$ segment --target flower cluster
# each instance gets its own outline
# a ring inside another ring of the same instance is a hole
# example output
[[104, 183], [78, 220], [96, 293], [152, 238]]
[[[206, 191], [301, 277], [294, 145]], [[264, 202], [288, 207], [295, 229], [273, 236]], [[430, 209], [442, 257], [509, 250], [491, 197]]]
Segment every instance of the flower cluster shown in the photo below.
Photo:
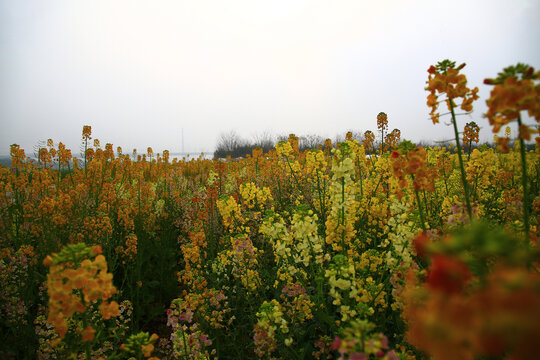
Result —
[[434, 124], [439, 123], [439, 114], [437, 111], [439, 104], [438, 96], [446, 93], [448, 110], [451, 111], [459, 104], [455, 104], [455, 99], [462, 98], [461, 109], [468, 112], [472, 111], [472, 102], [478, 99], [478, 88], [471, 89], [467, 87], [467, 80], [465, 75], [458, 73], [465, 67], [465, 63], [456, 67], [454, 62], [448, 60], [444, 60], [435, 66], [432, 65], [428, 70], [429, 76], [426, 89], [430, 92], [427, 98], [427, 104], [431, 109], [430, 115]]
[[[43, 263], [51, 268], [47, 277], [47, 284], [49, 295], [49, 313], [47, 321], [55, 326], [55, 331], [63, 338], [68, 330], [67, 320], [78, 313], [85, 313], [88, 307], [98, 303], [100, 312], [103, 319], [109, 319], [119, 314], [118, 302], [108, 300], [116, 293], [116, 289], [112, 283], [112, 274], [107, 272], [107, 264], [105, 258], [101, 253], [101, 246], [91, 248], [82, 243], [67, 246], [60, 252], [46, 257]], [[95, 330], [88, 324], [83, 330], [81, 337], [83, 341], [93, 341]]]
[[463, 144], [466, 145], [472, 145], [473, 142], [478, 144], [479, 138], [478, 139], [480, 127], [473, 121], [466, 124], [464, 129], [463, 138]]
[[217, 206], [219, 210], [222, 217], [223, 225], [231, 232], [235, 231], [236, 228], [241, 228], [245, 221], [242, 215], [242, 212], [240, 206], [232, 196], [229, 196], [217, 201]]
[[[270, 356], [277, 346], [276, 339], [277, 336], [286, 337], [289, 335], [289, 325], [284, 316], [283, 308], [277, 300], [274, 299], [269, 302], [264, 302], [260, 307], [256, 315], [258, 320], [254, 329], [254, 334], [255, 352], [258, 357]], [[285, 339], [285, 345], [292, 345], [292, 338], [289, 337]]]
[[409, 185], [405, 175], [408, 175], [412, 177], [412, 181], [413, 189], [417, 191], [422, 190], [434, 191], [434, 185], [432, 179], [432, 175], [427, 163], [427, 153], [423, 147], [416, 147], [416, 148], [403, 154], [397, 151], [393, 151], [391, 155], [393, 174], [398, 178], [400, 188], [405, 188]]
[[154, 350], [154, 344], [159, 337], [155, 334], [150, 335], [146, 332], [139, 332], [139, 333], [131, 335], [124, 344], [121, 345], [120, 349], [125, 352], [133, 356], [137, 356], [141, 353], [145, 358], [149, 358], [149, 360], [157, 360], [157, 357], [151, 357], [151, 355]]
[[272, 196], [269, 188], [266, 187], [258, 188], [254, 183], [250, 182], [241, 184], [239, 191], [242, 198], [242, 202], [248, 209], [252, 209], [257, 206], [261, 209], [264, 209], [264, 205], [272, 201]]
[[374, 146], [375, 136], [373, 132], [369, 130], [367, 130], [364, 134], [363, 145], [366, 150], [368, 152], [373, 149]]
[[[493, 127], [493, 132], [498, 133], [501, 127], [514, 120], [518, 120], [521, 111], [527, 111], [529, 116], [540, 122], [540, 82], [540, 71], [535, 72], [533, 67], [521, 63], [516, 65], [505, 68], [496, 79], [487, 79], [483, 82], [490, 85], [494, 85], [489, 98], [486, 102], [488, 109], [486, 116]], [[525, 125], [520, 123], [519, 130], [519, 135], [522, 139], [529, 140], [534, 130]]]
[[332, 348], [338, 351], [340, 355], [339, 360], [343, 360], [347, 358], [351, 360], [356, 360], [367, 359], [373, 356], [385, 360], [399, 360], [398, 356], [393, 350], [389, 350], [388, 338], [383, 333], [374, 333], [375, 324], [363, 320], [351, 322], [350, 326], [343, 330], [341, 337], [336, 337], [332, 344]]
[[[349, 132], [342, 143], [327, 141], [315, 149], [300, 151], [300, 139], [293, 135], [266, 153], [260, 148], [240, 160], [171, 159], [147, 148], [144, 154], [122, 154], [122, 150], [92, 137], [90, 126], [84, 128], [81, 150], [84, 162], [74, 160], [62, 142], [45, 141], [38, 147], [39, 163], [35, 165], [16, 144], [12, 147], [13, 166], [0, 168], [0, 332], [7, 335], [0, 357], [15, 358], [141, 358], [155, 356], [166, 358], [220, 358], [240, 352], [248, 357], [289, 358], [415, 359], [423, 356], [464, 358], [495, 357], [533, 358], [538, 312], [538, 230], [540, 207], [538, 170], [540, 158], [524, 146], [522, 136], [506, 154], [483, 144], [473, 151], [471, 145], [478, 141], [478, 127], [469, 122], [461, 136], [455, 119], [456, 105], [469, 112], [477, 91], [468, 89], [461, 68], [446, 60], [430, 70], [428, 88], [433, 106], [445, 93], [455, 131], [455, 146], [421, 148], [403, 139], [397, 129], [387, 135], [388, 117], [381, 112], [377, 124], [382, 133], [374, 155], [375, 135], [367, 131], [362, 146]], [[533, 71], [515, 73], [516, 85], [506, 78], [498, 84], [521, 94], [527, 81], [537, 82]], [[159, 342], [147, 333], [129, 335], [142, 328], [164, 334], [160, 323], [166, 307], [170, 333]], [[531, 90], [514, 105], [533, 107]], [[131, 301], [132, 305], [117, 304], [112, 274], [121, 296]], [[46, 283], [39, 260], [45, 258], [50, 271]], [[460, 141], [468, 145], [469, 157], [463, 159]], [[506, 150], [510, 149], [510, 133], [504, 135]], [[505, 103], [514, 92], [501, 94]]]
[[388, 150], [392, 150], [397, 147], [400, 141], [401, 135], [401, 131], [398, 129], [393, 129], [385, 138], [385, 145]]

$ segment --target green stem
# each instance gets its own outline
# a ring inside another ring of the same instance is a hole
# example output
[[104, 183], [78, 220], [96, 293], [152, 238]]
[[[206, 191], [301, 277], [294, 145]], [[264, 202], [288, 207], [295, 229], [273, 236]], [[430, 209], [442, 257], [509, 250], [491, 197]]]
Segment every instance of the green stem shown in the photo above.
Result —
[[321, 190], [320, 179], [319, 173], [319, 169], [316, 170], [317, 180], [317, 189], [319, 197], [320, 213], [321, 211], [322, 223], [325, 224], [326, 222], [326, 217], [325, 198]]
[[384, 146], [384, 125], [381, 129], [381, 155], [382, 157]]
[[462, 151], [459, 139], [459, 135], [455, 113], [454, 109], [454, 105], [452, 99], [448, 99], [450, 107], [452, 118], [452, 122], [455, 134], [456, 144], [458, 151], [458, 156], [460, 168], [462, 184], [463, 184], [467, 209], [468, 215], [470, 220], [472, 221], [472, 210], [470, 202], [469, 189], [466, 177], [462, 156]]
[[85, 143], [84, 158], [84, 162], [85, 178], [87, 174], [87, 145], [88, 141], [89, 140], [85, 139]]
[[529, 223], [529, 196], [527, 188], [528, 182], [527, 167], [526, 158], [525, 145], [521, 133], [522, 120], [519, 114], [517, 119], [520, 130], [519, 133], [520, 149], [522, 168], [522, 175], [523, 197], [523, 211], [525, 231], [525, 236], [528, 243], [529, 237], [530, 226]]
[[297, 177], [287, 156], [285, 156], [286, 163], [287, 163], [291, 172], [293, 178], [300, 192], [304, 198], [308, 203], [308, 204], [314, 213], [318, 213], [320, 216], [320, 214], [315, 207], [313, 202], [310, 197], [306, 194]]
[[345, 221], [345, 205], [344, 207], [345, 201], [345, 180], [343, 176], [341, 179], [341, 190], [342, 200], [341, 198], [340, 220], [339, 222], [342, 227], [341, 236], [341, 245], [344, 250], [345, 247], [344, 241], [345, 233], [344, 235]]
[[[426, 231], [425, 222], [422, 206], [418, 190], [415, 190], [415, 192], [417, 203], [418, 204], [421, 221], [421, 225], [423, 230]], [[413, 179], [414, 181], [414, 178]]]

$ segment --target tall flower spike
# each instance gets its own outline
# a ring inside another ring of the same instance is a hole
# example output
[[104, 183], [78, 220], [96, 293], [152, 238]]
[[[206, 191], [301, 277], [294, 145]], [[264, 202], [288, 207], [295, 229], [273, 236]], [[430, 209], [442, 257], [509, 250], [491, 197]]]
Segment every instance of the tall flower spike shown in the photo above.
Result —
[[477, 124], [473, 121], [474, 122], [467, 123], [465, 126], [464, 130], [463, 141], [464, 145], [471, 145], [474, 141], [474, 143], [478, 143], [479, 139], [479, 130], [480, 130]]
[[[436, 66], [432, 65], [428, 70], [429, 73], [426, 90], [430, 92], [427, 98], [427, 104], [431, 109], [430, 116], [434, 124], [439, 123], [439, 116], [438, 107], [440, 102], [437, 97], [444, 93], [447, 95], [447, 102], [448, 110], [452, 111], [453, 106], [460, 106], [462, 110], [469, 112], [473, 110], [472, 102], [478, 99], [478, 88], [471, 89], [467, 87], [467, 81], [466, 76], [458, 72], [465, 67], [465, 63], [455, 68], [455, 63], [448, 60], [440, 61]], [[454, 104], [458, 97], [462, 99], [461, 104]], [[454, 103], [451, 106], [450, 102]]]
[[381, 155], [384, 149], [384, 134], [386, 129], [387, 131], [388, 127], [388, 123], [387, 114], [383, 112], [380, 112], [377, 116], [377, 126], [379, 130], [380, 132], [381, 130]]
[[375, 136], [372, 131], [368, 130], [364, 133], [364, 136], [363, 145], [367, 153], [368, 152], [373, 148], [373, 147], [375, 139]]
[[90, 140], [91, 138], [91, 126], [86, 125], [84, 126], [83, 127], [82, 136], [83, 140]]
[[[429, 73], [426, 90], [430, 92], [427, 98], [427, 103], [431, 110], [430, 115], [434, 124], [438, 123], [440, 114], [437, 112], [439, 103], [438, 98], [439, 94], [446, 94], [446, 104], [451, 115], [459, 161], [461, 177], [469, 218], [472, 220], [472, 208], [470, 202], [470, 198], [469, 187], [466, 178], [464, 165], [463, 164], [462, 153], [455, 111], [456, 107], [460, 106], [462, 110], [469, 112], [473, 110], [472, 102], [478, 98], [478, 88], [476, 87], [472, 90], [467, 87], [467, 80], [465, 75], [458, 73], [465, 67], [464, 63], [455, 68], [455, 63], [447, 59], [429, 67], [428, 72]], [[462, 98], [461, 105], [455, 102]]]
[[[493, 132], [496, 133], [505, 125], [514, 120], [521, 122], [520, 117], [520, 111], [527, 111], [528, 115], [540, 123], [540, 81], [540, 71], [535, 72], [533, 67], [523, 64], [518, 64], [506, 68], [494, 79], [485, 79], [484, 84], [494, 85], [489, 98], [486, 102], [488, 109], [486, 116], [493, 127]], [[520, 124], [519, 135], [521, 139], [530, 140], [530, 134], [536, 132], [527, 126]]]
[[[488, 109], [486, 116], [493, 127], [493, 132], [497, 133], [503, 125], [507, 124], [511, 121], [516, 120], [518, 124], [518, 128], [522, 169], [523, 207], [523, 212], [525, 232], [525, 236], [528, 241], [530, 228], [529, 223], [529, 212], [530, 202], [528, 188], [527, 164], [524, 140], [531, 140], [531, 134], [538, 132], [538, 129], [533, 129], [522, 123], [521, 111], [527, 111], [528, 115], [540, 123], [540, 71], [535, 72], [533, 67], [521, 63], [516, 64], [518, 65], [506, 67], [495, 79], [485, 79], [484, 84], [494, 85], [489, 98], [486, 102]], [[499, 146], [506, 150], [508, 149], [507, 143], [509, 138], [503, 138], [506, 140], [499, 140]]]

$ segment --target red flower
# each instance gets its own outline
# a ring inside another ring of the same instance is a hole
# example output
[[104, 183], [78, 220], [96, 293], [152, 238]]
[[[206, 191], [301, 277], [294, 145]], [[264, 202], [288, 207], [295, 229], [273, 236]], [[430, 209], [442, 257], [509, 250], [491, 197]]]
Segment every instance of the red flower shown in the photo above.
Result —
[[423, 232], [416, 236], [416, 237], [413, 241], [414, 246], [416, 253], [419, 257], [425, 257], [427, 244], [429, 243], [429, 239], [425, 232]]
[[331, 345], [331, 349], [334, 350], [338, 350], [340, 347], [342, 342], [341, 338], [340, 338], [336, 336], [332, 344]]
[[432, 289], [442, 290], [448, 293], [454, 293], [460, 291], [462, 288], [471, 277], [471, 273], [467, 265], [458, 259], [444, 255], [436, 255], [433, 260], [429, 270], [428, 282], [428, 286]]

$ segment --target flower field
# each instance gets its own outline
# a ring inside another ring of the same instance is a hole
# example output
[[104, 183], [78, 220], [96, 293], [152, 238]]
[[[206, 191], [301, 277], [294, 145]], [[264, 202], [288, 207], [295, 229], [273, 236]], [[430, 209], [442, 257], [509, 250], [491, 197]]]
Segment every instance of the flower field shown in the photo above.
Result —
[[170, 159], [168, 153], [125, 154], [92, 138], [90, 125], [83, 128], [84, 157], [74, 160], [70, 150], [50, 140], [39, 152], [38, 163], [27, 160], [24, 150], [13, 144], [11, 168], [0, 167], [0, 331], [4, 339], [0, 348], [1, 358], [76, 359], [429, 359], [535, 359], [540, 323], [540, 256], [537, 237], [540, 218], [540, 136], [534, 150], [526, 150], [525, 141], [533, 138], [538, 130], [522, 121], [523, 114], [540, 123], [540, 72], [522, 64], [504, 69], [496, 78], [484, 81], [492, 89], [486, 116], [496, 132], [517, 121], [519, 132], [513, 138], [508, 127], [497, 139], [497, 147], [477, 146], [479, 127], [474, 123], [462, 124], [457, 121], [457, 111], [471, 112], [479, 89], [468, 87], [462, 66], [446, 60], [428, 69], [427, 102], [434, 125], [443, 117], [438, 107], [444, 107], [453, 129], [455, 146], [421, 148], [402, 138], [399, 130], [388, 131], [389, 118], [384, 112], [375, 117], [378, 133], [367, 131], [360, 142], [350, 137], [336, 145], [328, 141], [317, 149], [300, 152], [294, 134], [266, 154], [257, 148], [245, 158], [233, 160]]

